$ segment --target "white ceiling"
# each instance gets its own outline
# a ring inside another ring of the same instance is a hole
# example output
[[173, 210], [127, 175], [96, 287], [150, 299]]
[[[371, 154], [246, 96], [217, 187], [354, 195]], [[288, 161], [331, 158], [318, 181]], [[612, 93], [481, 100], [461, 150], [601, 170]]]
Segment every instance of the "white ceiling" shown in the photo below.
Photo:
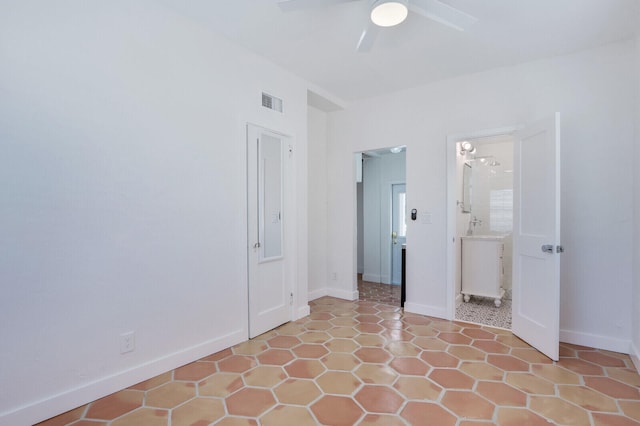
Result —
[[446, 3], [478, 18], [478, 22], [466, 32], [460, 32], [410, 12], [406, 21], [397, 27], [382, 29], [370, 53], [356, 53], [355, 47], [368, 18], [369, 0], [360, 0], [306, 11], [282, 12], [274, 0], [158, 0], [183, 15], [199, 21], [225, 37], [263, 56], [343, 100], [350, 101], [408, 88], [451, 77], [573, 52], [631, 38], [640, 26], [640, 0], [441, 0]]

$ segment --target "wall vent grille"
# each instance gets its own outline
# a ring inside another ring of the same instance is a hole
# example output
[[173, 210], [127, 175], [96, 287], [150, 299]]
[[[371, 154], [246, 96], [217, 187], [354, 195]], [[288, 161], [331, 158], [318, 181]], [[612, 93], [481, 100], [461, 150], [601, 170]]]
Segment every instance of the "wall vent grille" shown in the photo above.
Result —
[[268, 94], [263, 92], [262, 95], [262, 106], [282, 113], [283, 111], [283, 100], [274, 96]]

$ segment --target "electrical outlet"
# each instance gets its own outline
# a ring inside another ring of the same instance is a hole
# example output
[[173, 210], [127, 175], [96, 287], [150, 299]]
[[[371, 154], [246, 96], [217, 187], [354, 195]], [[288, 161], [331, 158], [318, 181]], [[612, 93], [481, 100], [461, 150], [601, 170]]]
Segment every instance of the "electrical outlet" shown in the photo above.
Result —
[[120, 335], [120, 353], [122, 354], [134, 351], [135, 347], [135, 331], [130, 331]]

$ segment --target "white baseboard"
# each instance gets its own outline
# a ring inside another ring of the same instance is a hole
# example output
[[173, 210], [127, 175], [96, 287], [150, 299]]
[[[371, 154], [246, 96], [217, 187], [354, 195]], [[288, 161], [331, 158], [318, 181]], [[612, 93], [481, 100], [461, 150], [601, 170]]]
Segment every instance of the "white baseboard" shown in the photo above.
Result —
[[357, 290], [353, 291], [347, 291], [342, 289], [328, 288], [327, 290], [329, 296], [338, 298], [346, 300], [358, 300], [359, 296], [359, 292]]
[[363, 281], [365, 281], [377, 283], [381, 283], [381, 276], [376, 274], [363, 274]]
[[328, 295], [328, 291], [326, 287], [322, 287], [324, 288], [317, 289], [309, 292], [308, 295], [308, 300], [311, 301]]
[[226, 335], [156, 359], [83, 385], [78, 387], [20, 407], [12, 411], [0, 413], [0, 425], [4, 426], [25, 425], [32, 425], [93, 401], [138, 383], [179, 367], [247, 340], [248, 334], [246, 330], [238, 330]]
[[296, 320], [306, 317], [306, 316], [310, 315], [310, 307], [307, 303], [306, 305], [299, 307], [297, 311], [297, 316], [293, 319]]
[[627, 354], [630, 353], [631, 343], [629, 340], [620, 339], [599, 335], [569, 330], [560, 330], [560, 341], [562, 342], [601, 349]]
[[640, 351], [638, 347], [637, 347], [632, 343], [631, 345], [630, 356], [635, 367], [638, 372], [639, 374], [640, 372]]
[[405, 312], [414, 313], [438, 318], [447, 319], [447, 313], [446, 309], [439, 306], [434, 306], [417, 304], [408, 302], [405, 302], [404, 309]]

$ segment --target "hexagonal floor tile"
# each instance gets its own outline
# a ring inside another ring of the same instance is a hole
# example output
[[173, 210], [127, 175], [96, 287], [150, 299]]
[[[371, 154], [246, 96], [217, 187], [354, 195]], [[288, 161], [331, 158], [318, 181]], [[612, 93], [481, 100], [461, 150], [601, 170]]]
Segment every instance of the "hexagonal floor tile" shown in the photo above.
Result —
[[[166, 426], [169, 418], [169, 410], [163, 410], [147, 408], [140, 408], [121, 417], [111, 423], [112, 426], [137, 426], [141, 425], [150, 426]], [[80, 425], [83, 423], [79, 422], [73, 425]]]
[[328, 371], [316, 379], [316, 382], [325, 393], [334, 394], [351, 395], [354, 391], [360, 387], [361, 383], [352, 373], [340, 371]]
[[453, 356], [443, 352], [431, 351], [424, 351], [419, 357], [428, 364], [434, 367], [446, 367], [453, 368], [457, 367], [460, 361], [459, 359]]
[[537, 396], [531, 396], [529, 408], [552, 420], [557, 424], [570, 425], [585, 425], [590, 424], [589, 416], [585, 410], [576, 406], [557, 397]]
[[415, 358], [405, 357], [399, 357], [393, 359], [390, 364], [391, 367], [401, 374], [422, 376], [426, 375], [430, 368], [429, 366], [419, 359]]
[[385, 345], [386, 341], [382, 336], [369, 334], [362, 334], [355, 337], [354, 340], [360, 345], [364, 347], [382, 347]]
[[552, 424], [543, 418], [527, 409], [517, 408], [499, 407], [497, 417], [498, 423], [502, 426], [520, 426], [524, 425], [529, 426], [549, 426]]
[[437, 400], [442, 392], [442, 388], [430, 380], [422, 377], [400, 377], [393, 386], [396, 389], [408, 399], [421, 400]]
[[212, 376], [211, 376], [198, 384], [199, 396], [208, 396], [225, 397], [241, 388], [244, 384], [241, 375], [236, 373], [218, 373]]
[[208, 424], [214, 422], [226, 414], [221, 400], [209, 398], [196, 398], [179, 407], [172, 410], [171, 419], [172, 426], [184, 426], [198, 424]]
[[508, 371], [529, 371], [529, 364], [521, 360], [516, 358], [509, 355], [503, 355], [489, 354], [487, 357], [487, 362], [503, 370]]
[[292, 350], [297, 357], [302, 358], [308, 358], [317, 359], [322, 357], [330, 352], [322, 345], [320, 344], [303, 344], [296, 347]]
[[405, 422], [402, 421], [399, 417], [391, 415], [377, 414], [367, 414], [363, 420], [357, 426], [405, 426]]
[[451, 345], [446, 351], [460, 360], [465, 360], [482, 361], [486, 359], [486, 354], [485, 352], [470, 346], [455, 345]]
[[385, 348], [388, 352], [395, 356], [418, 356], [422, 350], [410, 342], [393, 342], [388, 344]]
[[530, 373], [511, 372], [506, 375], [505, 381], [509, 384], [525, 392], [530, 394], [547, 395], [551, 395], [555, 394], [555, 387], [551, 382]]
[[605, 412], [617, 412], [618, 410], [617, 406], [614, 400], [592, 389], [582, 386], [560, 385], [558, 386], [559, 396], [566, 400], [570, 401], [579, 406], [587, 410]]
[[258, 417], [277, 403], [270, 390], [250, 388], [244, 388], [229, 396], [225, 400], [228, 412], [233, 415], [252, 417]]
[[279, 405], [260, 418], [261, 426], [280, 426], [284, 425], [315, 426], [316, 422], [307, 408], [301, 407]]
[[253, 339], [255, 340], [250, 340], [237, 345], [233, 348], [233, 352], [238, 355], [254, 355], [262, 352], [267, 349], [267, 345], [265, 341], [261, 340]]
[[457, 370], [449, 369], [435, 369], [429, 374], [429, 378], [444, 388], [453, 389], [471, 389], [476, 381], [469, 376]]
[[461, 333], [473, 339], [494, 340], [496, 336], [495, 334], [485, 330], [478, 328], [465, 328], [464, 328]]
[[359, 418], [363, 415], [363, 411], [351, 398], [338, 396], [326, 395], [311, 406], [311, 409], [320, 423], [329, 425], [340, 426], [353, 426]]
[[325, 332], [308, 332], [301, 335], [297, 336], [301, 341], [308, 343], [323, 343], [331, 339], [333, 337]]
[[362, 364], [355, 370], [355, 374], [361, 379], [363, 383], [370, 384], [391, 384], [397, 377], [396, 372], [391, 368], [389, 366], [377, 364]]
[[202, 362], [198, 361], [186, 365], [179, 368], [174, 371], [174, 380], [195, 381], [199, 381], [210, 375], [214, 374], [217, 370], [215, 363], [211, 362]]
[[384, 385], [365, 385], [356, 393], [355, 398], [366, 411], [373, 413], [383, 413], [392, 414], [396, 413], [404, 402], [404, 398], [392, 388]]
[[482, 362], [464, 362], [460, 365], [459, 369], [467, 374], [472, 377], [483, 380], [501, 380], [506, 372], [493, 366]]
[[467, 345], [471, 343], [472, 339], [464, 335], [457, 333], [442, 332], [438, 334], [437, 338], [451, 344], [460, 344]]
[[316, 360], [296, 360], [284, 367], [286, 371], [290, 377], [301, 378], [315, 378], [321, 374], [325, 371], [325, 367], [320, 361]]
[[196, 387], [194, 383], [190, 382], [171, 382], [147, 392], [145, 403], [146, 406], [162, 408], [172, 408], [177, 406], [192, 398], [196, 395]]
[[476, 392], [494, 403], [501, 406], [518, 406], [522, 407], [526, 406], [527, 400], [526, 394], [506, 384], [498, 382], [489, 382], [481, 381], [476, 386], [475, 392]]
[[150, 390], [161, 385], [166, 383], [172, 380], [172, 372], [167, 372], [150, 379], [142, 382], [128, 388], [128, 389], [145, 391]]
[[460, 417], [474, 419], [481, 419], [490, 420], [493, 416], [495, 405], [474, 393], [469, 391], [446, 391], [446, 392], [442, 399], [442, 404]]
[[142, 406], [144, 395], [142, 391], [124, 390], [102, 398], [91, 403], [87, 412], [86, 417], [94, 419], [107, 420], [111, 420]]
[[607, 377], [585, 377], [584, 379], [585, 385], [609, 396], [615, 398], [640, 400], [640, 390], [636, 387], [630, 386]]
[[326, 347], [333, 352], [351, 353], [360, 347], [357, 343], [350, 339], [333, 339], [325, 343]]
[[288, 404], [307, 405], [321, 395], [321, 392], [313, 381], [301, 379], [288, 379], [274, 389], [274, 392], [279, 401], [284, 404]]
[[292, 336], [275, 336], [267, 341], [268, 345], [273, 348], [281, 348], [286, 349], [291, 348], [300, 344], [301, 340], [296, 337]]
[[425, 402], [419, 402], [409, 401], [399, 414], [413, 426], [429, 426], [433, 425], [442, 426], [453, 426], [457, 423], [457, 418], [437, 404]]
[[243, 374], [245, 383], [250, 386], [263, 387], [272, 387], [287, 378], [287, 375], [281, 366], [265, 366], [261, 365]]
[[225, 372], [242, 373], [256, 366], [257, 364], [256, 360], [252, 357], [239, 355], [235, 355], [228, 357], [218, 363], [218, 367], [221, 372]]
[[388, 361], [392, 356], [385, 350], [381, 348], [364, 347], [355, 351], [354, 355], [364, 362], [371, 363], [384, 363]]
[[532, 365], [531, 370], [532, 373], [547, 380], [552, 383], [557, 384], [579, 384], [580, 380], [578, 375], [557, 365], [553, 364], [551, 365]]
[[328, 369], [333, 370], [339, 370], [350, 371], [354, 369], [359, 363], [357, 359], [353, 355], [349, 354], [339, 353], [331, 353], [325, 357], [321, 360]]

